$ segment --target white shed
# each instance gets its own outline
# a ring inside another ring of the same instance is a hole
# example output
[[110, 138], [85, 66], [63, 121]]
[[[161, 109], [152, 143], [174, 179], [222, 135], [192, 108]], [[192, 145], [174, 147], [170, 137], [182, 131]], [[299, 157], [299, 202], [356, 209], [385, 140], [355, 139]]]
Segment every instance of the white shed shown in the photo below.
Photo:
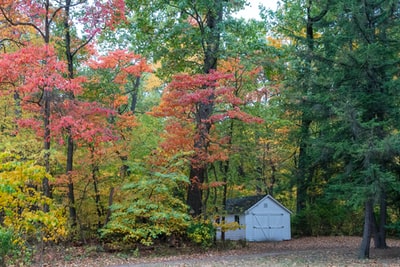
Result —
[[[269, 241], [274, 241], [291, 240], [291, 230], [290, 217], [292, 212], [285, 207], [271, 196], [269, 195], [260, 195], [256, 196], [252, 196], [230, 199], [227, 200], [225, 222], [239, 222], [240, 228], [236, 230], [225, 231], [225, 240]], [[221, 240], [221, 230], [217, 228], [217, 239]]]

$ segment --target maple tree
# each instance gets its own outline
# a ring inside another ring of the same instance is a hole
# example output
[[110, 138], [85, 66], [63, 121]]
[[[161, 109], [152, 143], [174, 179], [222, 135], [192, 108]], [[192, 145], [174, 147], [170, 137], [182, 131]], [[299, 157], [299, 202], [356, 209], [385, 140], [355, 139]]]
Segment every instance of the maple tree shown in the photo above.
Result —
[[[208, 74], [189, 75], [185, 74], [175, 76], [173, 80], [165, 90], [160, 105], [153, 109], [151, 114], [168, 118], [166, 130], [169, 130], [165, 141], [161, 144], [162, 152], [161, 156], [167, 160], [179, 153], [188, 153], [190, 162], [191, 168], [202, 168], [206, 169], [208, 164], [219, 160], [223, 161], [227, 159], [228, 155], [225, 147], [229, 143], [229, 138], [211, 133], [217, 124], [227, 120], [234, 119], [250, 123], [259, 123], [263, 120], [250, 115], [240, 110], [240, 105], [245, 102], [234, 94], [235, 88], [230, 86], [228, 81], [232, 78], [232, 74], [225, 74], [213, 71]], [[190, 180], [189, 192], [196, 192], [199, 196], [201, 202], [196, 204], [199, 210], [203, 208], [202, 192], [207, 180], [206, 176], [190, 176]], [[200, 113], [201, 106], [211, 104], [215, 105], [212, 113], [205, 120]], [[206, 135], [203, 127], [209, 127]], [[193, 215], [198, 215], [195, 210]]]
[[[150, 6], [147, 2], [131, 0], [126, 2], [132, 11], [133, 30], [130, 30], [142, 51], [151, 55], [153, 59], [161, 61], [161, 67], [156, 71], [159, 75], [168, 79], [176, 73], [196, 74], [200, 73], [207, 74], [218, 69], [218, 60], [229, 55], [231, 47], [236, 47], [241, 41], [242, 33], [231, 35], [227, 33], [226, 29], [238, 28], [245, 29], [240, 23], [236, 24], [234, 19], [230, 16], [233, 11], [242, 7], [245, 1], [234, 1], [208, 0], [194, 3], [189, 1], [171, 1], [167, 2], [154, 0]], [[213, 113], [214, 105], [213, 101], [205, 101], [198, 105], [197, 129], [199, 129], [198, 135], [193, 137], [198, 139], [192, 139], [197, 151], [207, 150], [207, 137], [211, 128], [210, 117]], [[193, 211], [194, 216], [201, 215], [202, 197], [197, 185], [188, 188], [187, 197], [187, 202]], [[207, 165], [194, 165], [190, 167], [189, 175], [191, 181], [206, 179]], [[237, 49], [242, 53], [254, 50], [253, 46], [251, 49]], [[210, 100], [214, 95], [210, 94]], [[177, 12], [181, 16], [176, 16]]]
[[[121, 96], [128, 95], [130, 103], [128, 110], [134, 114], [136, 110], [137, 101], [140, 83], [143, 78], [143, 74], [147, 72], [152, 72], [152, 71], [145, 58], [141, 57], [141, 56], [126, 50], [114, 50], [116, 51], [111, 51], [104, 56], [99, 56], [88, 65], [94, 70], [101, 70], [102, 77], [107, 76], [103, 73], [112, 73], [111, 80], [106, 83], [113, 83], [118, 86], [123, 88], [117, 88], [120, 90], [110, 92], [110, 97], [113, 98], [115, 93], [118, 92], [117, 96]], [[110, 101], [115, 103], [110, 103], [108, 104], [114, 108], [121, 108], [126, 101], [123, 96], [122, 98], [110, 99]], [[120, 114], [124, 112], [124, 110], [120, 110]]]
[[[73, 1], [67, 0], [63, 3], [57, 3], [50, 1], [2, 1], [0, 7], [4, 28], [11, 32], [20, 34], [27, 29], [32, 30], [23, 44], [25, 47], [13, 53], [5, 54], [0, 64], [4, 67], [12, 62], [1, 78], [1, 83], [12, 87], [9, 93], [14, 93], [15, 106], [22, 106], [23, 117], [17, 119], [19, 127], [31, 127], [42, 138], [44, 145], [44, 165], [48, 173], [51, 173], [50, 156], [50, 142], [54, 138], [64, 143], [63, 136], [67, 138], [67, 149], [66, 168], [65, 172], [67, 176], [69, 207], [72, 226], [76, 224], [76, 214], [74, 190], [72, 178], [74, 145], [75, 140], [80, 139], [88, 140], [88, 135], [95, 133], [100, 128], [92, 125], [95, 121], [89, 122], [91, 116], [86, 110], [90, 106], [93, 116], [101, 114], [104, 109], [94, 103], [88, 104], [84, 101], [80, 101], [75, 98], [84, 91], [80, 84], [86, 79], [80, 76], [75, 77], [76, 70], [74, 66], [76, 55], [85, 49], [105, 27], [114, 27], [119, 21], [124, 19], [124, 2], [119, 0], [113, 1], [96, 1], [88, 5], [83, 1]], [[58, 42], [57, 32], [52, 39], [52, 28], [61, 23], [64, 28], [64, 42]], [[42, 186], [46, 196], [51, 198], [52, 194], [48, 178], [44, 175]], [[76, 34], [74, 23], [84, 23], [83, 31], [80, 39]], [[57, 48], [65, 51], [65, 62], [53, 48], [54, 42], [62, 45]], [[75, 11], [85, 3], [84, 13]], [[109, 116], [110, 112], [106, 112], [105, 119]], [[44, 209], [48, 211], [48, 206], [44, 204]], [[109, 126], [103, 126], [103, 131]], [[38, 40], [32, 37], [41, 37]], [[113, 8], [117, 6], [117, 11]]]
[[[73, 79], [75, 74], [74, 59], [78, 53], [90, 44], [90, 43], [104, 27], [114, 27], [117, 22], [124, 19], [124, 1], [119, 0], [102, 3], [95, 1], [93, 6], [87, 6], [84, 15], [78, 17], [78, 24], [81, 23], [87, 28], [84, 28], [84, 36], [83, 40], [78, 40], [72, 36], [71, 32], [72, 30], [71, 24], [72, 20], [71, 15], [72, 10], [85, 3], [80, 1], [76, 2], [69, 0], [65, 0], [63, 24], [64, 28], [64, 46], [68, 69], [68, 78]], [[76, 223], [76, 214], [74, 190], [74, 185], [72, 181], [74, 142], [70, 126], [66, 127], [69, 133], [67, 139], [67, 150], [66, 169], [65, 171], [69, 178], [68, 181], [68, 192], [70, 216], [73, 227]], [[69, 95], [71, 99], [75, 98], [75, 94], [71, 93]], [[117, 9], [110, 8], [115, 5]]]

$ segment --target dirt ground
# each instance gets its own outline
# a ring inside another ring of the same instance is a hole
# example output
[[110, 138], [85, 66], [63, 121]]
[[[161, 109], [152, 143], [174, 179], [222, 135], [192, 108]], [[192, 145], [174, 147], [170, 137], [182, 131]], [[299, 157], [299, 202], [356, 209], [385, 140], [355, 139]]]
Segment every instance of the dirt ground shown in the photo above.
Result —
[[206, 251], [185, 247], [170, 249], [154, 247], [148, 250], [119, 253], [112, 253], [102, 252], [100, 248], [95, 246], [81, 247], [69, 247], [65, 248], [59, 247], [48, 248], [41, 259], [36, 259], [34, 266], [100, 266], [122, 267], [141, 266], [333, 266], [388, 266], [400, 266], [400, 239], [387, 239], [388, 249], [378, 250], [371, 247], [370, 260], [357, 260], [357, 251], [362, 238], [356, 237], [304, 237], [281, 242], [249, 242], [245, 244], [228, 244], [229, 249], [214, 249]]

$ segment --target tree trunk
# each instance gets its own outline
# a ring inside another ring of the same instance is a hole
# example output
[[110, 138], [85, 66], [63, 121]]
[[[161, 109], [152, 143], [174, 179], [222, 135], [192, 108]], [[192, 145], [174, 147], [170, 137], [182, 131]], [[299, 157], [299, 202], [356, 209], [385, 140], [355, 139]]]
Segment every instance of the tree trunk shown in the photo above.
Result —
[[371, 232], [373, 216], [373, 200], [369, 199], [367, 199], [365, 203], [364, 217], [364, 221], [363, 234], [362, 241], [359, 250], [359, 258], [361, 259], [365, 259], [369, 258], [370, 254], [370, 250]]
[[308, 55], [306, 61], [306, 65], [304, 70], [305, 74], [305, 78], [304, 85], [307, 87], [302, 105], [303, 108], [301, 120], [299, 152], [298, 166], [298, 170], [296, 174], [297, 190], [297, 198], [296, 209], [298, 213], [305, 208], [308, 196], [307, 194], [309, 183], [312, 179], [312, 173], [309, 168], [309, 154], [307, 150], [308, 141], [310, 137], [310, 126], [313, 120], [308, 113], [310, 112], [312, 103], [310, 103], [306, 96], [307, 95], [315, 92], [311, 73], [312, 75], [312, 64], [313, 66], [312, 56], [314, 52], [314, 24], [319, 22], [327, 14], [330, 3], [330, 1], [327, 2], [325, 7], [316, 16], [312, 16], [313, 2], [312, 0], [308, 0], [306, 3], [306, 12], [307, 16], [306, 27], [306, 42]]
[[76, 211], [75, 202], [74, 185], [72, 177], [73, 164], [74, 144], [71, 134], [70, 130], [69, 130], [67, 146], [67, 158], [66, 169], [66, 173], [68, 177], [68, 192], [67, 194], [69, 202], [69, 212], [71, 224], [72, 227], [75, 227], [77, 222], [77, 215]]
[[187, 194], [187, 203], [190, 208], [190, 214], [194, 217], [201, 215], [202, 211], [202, 191], [201, 187], [204, 181], [204, 176], [206, 171], [204, 167], [195, 167], [191, 166], [190, 173], [190, 183]]
[[[309, 130], [312, 120], [308, 117], [307, 110], [309, 104], [306, 99], [302, 101], [303, 112], [302, 112], [300, 132], [299, 149], [299, 155], [296, 176], [297, 189], [296, 208], [297, 213], [301, 212], [306, 207], [308, 180], [309, 171], [308, 170], [308, 154], [307, 150], [308, 140], [310, 136], [310, 130]], [[307, 12], [306, 37], [308, 53], [312, 55], [314, 48], [313, 25], [314, 22], [311, 16], [312, 1], [308, 1]], [[311, 56], [306, 61], [307, 66], [305, 70], [306, 74], [304, 79], [310, 79], [311, 75], [310, 66], [312, 65]], [[309, 88], [306, 88], [306, 93], [311, 90], [312, 85], [308, 82], [303, 83]]]
[[[51, 137], [50, 126], [51, 104], [51, 93], [49, 90], [43, 89], [43, 111], [44, 135], [43, 139], [44, 143], [44, 164], [46, 172], [50, 173], [50, 144]], [[45, 26], [44, 35], [42, 36], [45, 43], [47, 46], [50, 42], [50, 4], [49, 0], [46, 0], [45, 3], [46, 16], [45, 21]], [[51, 198], [51, 189], [48, 178], [44, 177], [42, 180], [43, 193], [45, 197]], [[45, 212], [49, 212], [49, 205], [45, 203], [43, 209]]]
[[[68, 177], [68, 192], [67, 194], [69, 202], [69, 214], [72, 227], [75, 227], [77, 223], [77, 216], [75, 204], [75, 199], [74, 186], [72, 176], [73, 167], [74, 145], [71, 129], [68, 129], [67, 146], [67, 151], [66, 174]], [[64, 25], [65, 37], [65, 52], [67, 60], [68, 72], [68, 78], [73, 80], [74, 76], [73, 54], [71, 50], [71, 41], [69, 20], [70, 18], [70, 12], [71, 0], [65, 0], [65, 4], [64, 11], [65, 9]], [[72, 91], [69, 95], [70, 100], [75, 98]]]
[[[224, 167], [224, 170], [223, 183], [224, 181], [223, 188], [222, 205], [222, 209], [224, 213], [226, 210], [227, 195], [228, 183], [228, 174], [229, 166], [229, 162], [228, 160]], [[221, 231], [221, 240], [224, 241], [225, 241], [225, 232], [223, 231]], [[222, 224], [226, 223], [225, 222], [225, 216], [223, 216], [222, 219]]]
[[[216, 71], [220, 39], [220, 30], [219, 25], [222, 21], [223, 9], [222, 0], [215, 0], [215, 6], [210, 7], [206, 15], [206, 29], [203, 29], [202, 34], [204, 48], [203, 52], [204, 56], [203, 70], [205, 74], [210, 73], [211, 69]], [[199, 163], [199, 161], [204, 161], [197, 155], [195, 155], [190, 167], [190, 184], [187, 193], [187, 203], [191, 209], [192, 216], [198, 216], [203, 212], [202, 207], [202, 185], [207, 174], [207, 164], [203, 162]], [[198, 132], [196, 139], [194, 141], [194, 149], [201, 153], [206, 151], [208, 147], [208, 143], [207, 139], [211, 126], [208, 120], [212, 114], [213, 110], [213, 96], [210, 96], [211, 100], [209, 104], [199, 103], [198, 106], [198, 111], [196, 115], [196, 128]]]
[[115, 189], [116, 188], [112, 187], [110, 189], [108, 200], [108, 207], [105, 221], [104, 225], [106, 225], [110, 220], [112, 213], [111, 207], [113, 203], [113, 198]]
[[[50, 123], [50, 92], [46, 90], [44, 92], [44, 106], [43, 110], [44, 130], [44, 163], [45, 169], [47, 173], [50, 173], [50, 127], [49, 129]], [[43, 193], [45, 197], [51, 198], [51, 188], [49, 183], [49, 179], [45, 176], [42, 180]], [[45, 212], [49, 212], [49, 205], [45, 203], [43, 208]]]
[[141, 79], [140, 75], [138, 78], [137, 76], [134, 82], [133, 87], [133, 88], [131, 92], [131, 100], [130, 111], [134, 114], [136, 110], [137, 101], [139, 89]]
[[375, 248], [381, 249], [385, 249], [389, 247], [387, 246], [386, 241], [386, 227], [385, 229], [387, 222], [387, 209], [386, 194], [383, 189], [380, 196], [380, 206], [379, 221], [379, 225], [376, 226], [376, 232], [374, 236], [374, 242]]
[[93, 185], [95, 202], [96, 209], [98, 217], [98, 228], [102, 228], [102, 224], [101, 220], [104, 213], [104, 209], [101, 203], [100, 196], [100, 192], [98, 186], [98, 177], [97, 175], [99, 171], [99, 167], [98, 166], [95, 162], [94, 151], [94, 147], [92, 144], [90, 148], [91, 154], [91, 173]]
[[307, 146], [307, 140], [309, 137], [309, 129], [311, 122], [310, 120], [302, 119], [301, 132], [300, 142], [299, 147], [299, 155], [296, 176], [297, 191], [296, 192], [297, 196], [296, 201], [296, 209], [297, 213], [298, 213], [305, 209], [306, 205], [308, 181], [308, 177], [309, 173], [307, 170], [308, 165]]

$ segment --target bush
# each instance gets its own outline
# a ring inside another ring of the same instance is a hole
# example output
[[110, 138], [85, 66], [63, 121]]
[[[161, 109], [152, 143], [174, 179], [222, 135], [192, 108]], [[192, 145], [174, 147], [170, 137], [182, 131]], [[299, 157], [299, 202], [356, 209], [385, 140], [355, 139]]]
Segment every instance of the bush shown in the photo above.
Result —
[[23, 266], [28, 265], [31, 261], [32, 252], [26, 245], [25, 241], [20, 237], [11, 229], [0, 226], [0, 266], [7, 266], [7, 264], [19, 266]]
[[6, 259], [8, 255], [12, 252], [14, 248], [13, 245], [13, 232], [8, 229], [6, 229], [2, 227], [0, 227], [0, 266], [6, 266]]
[[387, 226], [387, 231], [389, 235], [396, 236], [398, 238], [400, 238], [400, 221], [395, 221], [397, 222], [391, 223]]
[[203, 248], [207, 248], [212, 246], [214, 243], [214, 238], [216, 233], [216, 229], [210, 221], [197, 220], [199, 221], [195, 221], [190, 224], [187, 230], [187, 235], [190, 240], [197, 244], [202, 246]]
[[307, 206], [304, 210], [293, 217], [292, 224], [293, 235], [296, 236], [341, 235], [357, 235], [362, 233], [363, 218], [362, 211], [361, 212], [353, 210], [339, 203], [319, 203], [317, 204]]
[[[152, 176], [141, 176], [131, 175], [132, 182], [125, 184], [120, 197], [124, 200], [111, 206], [112, 215], [110, 220], [105, 227], [100, 230], [102, 240], [116, 248], [128, 244], [132, 244], [139, 243], [148, 246], [152, 245], [154, 241], [163, 238], [167, 238], [173, 235], [183, 235], [189, 224], [191, 218], [187, 213], [187, 206], [182, 200], [175, 197], [173, 193], [174, 189], [178, 187], [178, 183], [183, 179], [178, 175], [157, 173]], [[135, 199], [131, 198], [135, 195]]]

